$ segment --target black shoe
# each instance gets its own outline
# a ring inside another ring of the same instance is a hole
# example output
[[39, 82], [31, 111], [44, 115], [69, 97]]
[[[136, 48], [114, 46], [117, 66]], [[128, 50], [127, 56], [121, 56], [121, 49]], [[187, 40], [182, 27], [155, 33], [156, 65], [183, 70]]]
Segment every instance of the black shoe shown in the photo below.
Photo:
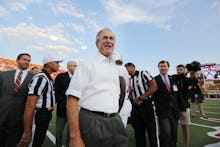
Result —
[[209, 118], [205, 115], [203, 115], [202, 118], [207, 119]]

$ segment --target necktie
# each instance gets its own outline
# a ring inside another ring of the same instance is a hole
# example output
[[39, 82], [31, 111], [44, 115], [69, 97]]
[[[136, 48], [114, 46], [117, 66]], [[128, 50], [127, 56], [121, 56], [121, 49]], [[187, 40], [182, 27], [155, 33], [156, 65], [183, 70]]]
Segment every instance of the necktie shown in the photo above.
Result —
[[164, 83], [168, 91], [169, 93], [170, 91], [170, 86], [167, 79], [166, 75], [164, 75]]
[[22, 75], [22, 73], [24, 72], [20, 71], [15, 82], [15, 86], [14, 89], [16, 93], [19, 87], [20, 87]]

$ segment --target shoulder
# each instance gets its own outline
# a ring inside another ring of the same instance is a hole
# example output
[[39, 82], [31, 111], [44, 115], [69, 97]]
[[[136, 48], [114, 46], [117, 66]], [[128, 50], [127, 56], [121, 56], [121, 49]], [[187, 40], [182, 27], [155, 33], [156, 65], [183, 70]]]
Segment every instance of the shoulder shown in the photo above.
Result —
[[35, 74], [32, 79], [35, 80], [43, 80], [43, 79], [47, 80], [48, 79], [49, 80], [46, 75], [46, 74], [42, 72], [38, 72], [40, 73]]
[[159, 76], [161, 75], [158, 75], [154, 77], [157, 79], [162, 78]]
[[57, 78], [62, 77], [64, 77], [68, 75], [68, 72], [63, 72], [65, 73], [61, 73], [57, 75]]
[[13, 69], [14, 70], [10, 70], [1, 72], [2, 74], [15, 73], [17, 71]]
[[13, 74], [17, 71], [15, 70], [7, 70], [9, 71], [4, 71], [0, 72], [0, 75], [5, 76], [11, 76], [11, 74]]
[[28, 70], [27, 76], [32, 77], [35, 75], [29, 71]]

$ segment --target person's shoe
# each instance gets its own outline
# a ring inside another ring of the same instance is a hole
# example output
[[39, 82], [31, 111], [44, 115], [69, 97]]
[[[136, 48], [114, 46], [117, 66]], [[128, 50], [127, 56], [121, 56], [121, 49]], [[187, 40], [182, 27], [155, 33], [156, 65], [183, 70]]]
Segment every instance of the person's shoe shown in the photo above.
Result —
[[207, 119], [209, 118], [205, 115], [203, 115], [202, 118]]

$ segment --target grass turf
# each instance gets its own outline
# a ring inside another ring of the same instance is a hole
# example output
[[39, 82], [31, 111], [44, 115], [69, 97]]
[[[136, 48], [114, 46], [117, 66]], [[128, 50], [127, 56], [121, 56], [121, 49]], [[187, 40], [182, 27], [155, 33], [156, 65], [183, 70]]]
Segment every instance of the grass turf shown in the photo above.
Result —
[[[200, 147], [204, 146], [208, 144], [217, 143], [215, 142], [220, 142], [220, 140], [215, 138], [209, 137], [207, 134], [207, 132], [214, 131], [214, 129], [210, 128], [193, 125], [191, 123], [190, 128], [190, 147]], [[206, 113], [209, 118], [216, 118], [220, 119], [220, 100], [206, 100], [204, 104]], [[191, 116], [191, 119], [192, 123], [209, 126], [213, 127], [215, 126], [219, 126], [220, 129], [220, 122], [213, 122], [205, 120], [200, 119], [200, 114], [198, 113], [200, 112], [196, 112], [196, 117], [192, 118]], [[129, 147], [135, 147], [134, 131], [133, 130], [131, 126], [132, 125], [128, 125], [126, 129], [129, 139]], [[55, 115], [56, 111], [53, 111], [53, 117], [50, 123], [49, 131], [55, 136], [55, 121], [56, 117]], [[182, 130], [181, 126], [179, 124], [178, 133], [178, 147], [183, 147], [183, 143]], [[44, 142], [43, 147], [53, 147], [55, 146], [48, 137], [46, 137]], [[65, 134], [66, 128], [65, 128], [63, 141], [64, 139], [65, 141]], [[213, 112], [217, 114], [215, 114], [209, 113], [209, 112]], [[196, 110], [198, 111], [198, 107], [196, 107]]]

